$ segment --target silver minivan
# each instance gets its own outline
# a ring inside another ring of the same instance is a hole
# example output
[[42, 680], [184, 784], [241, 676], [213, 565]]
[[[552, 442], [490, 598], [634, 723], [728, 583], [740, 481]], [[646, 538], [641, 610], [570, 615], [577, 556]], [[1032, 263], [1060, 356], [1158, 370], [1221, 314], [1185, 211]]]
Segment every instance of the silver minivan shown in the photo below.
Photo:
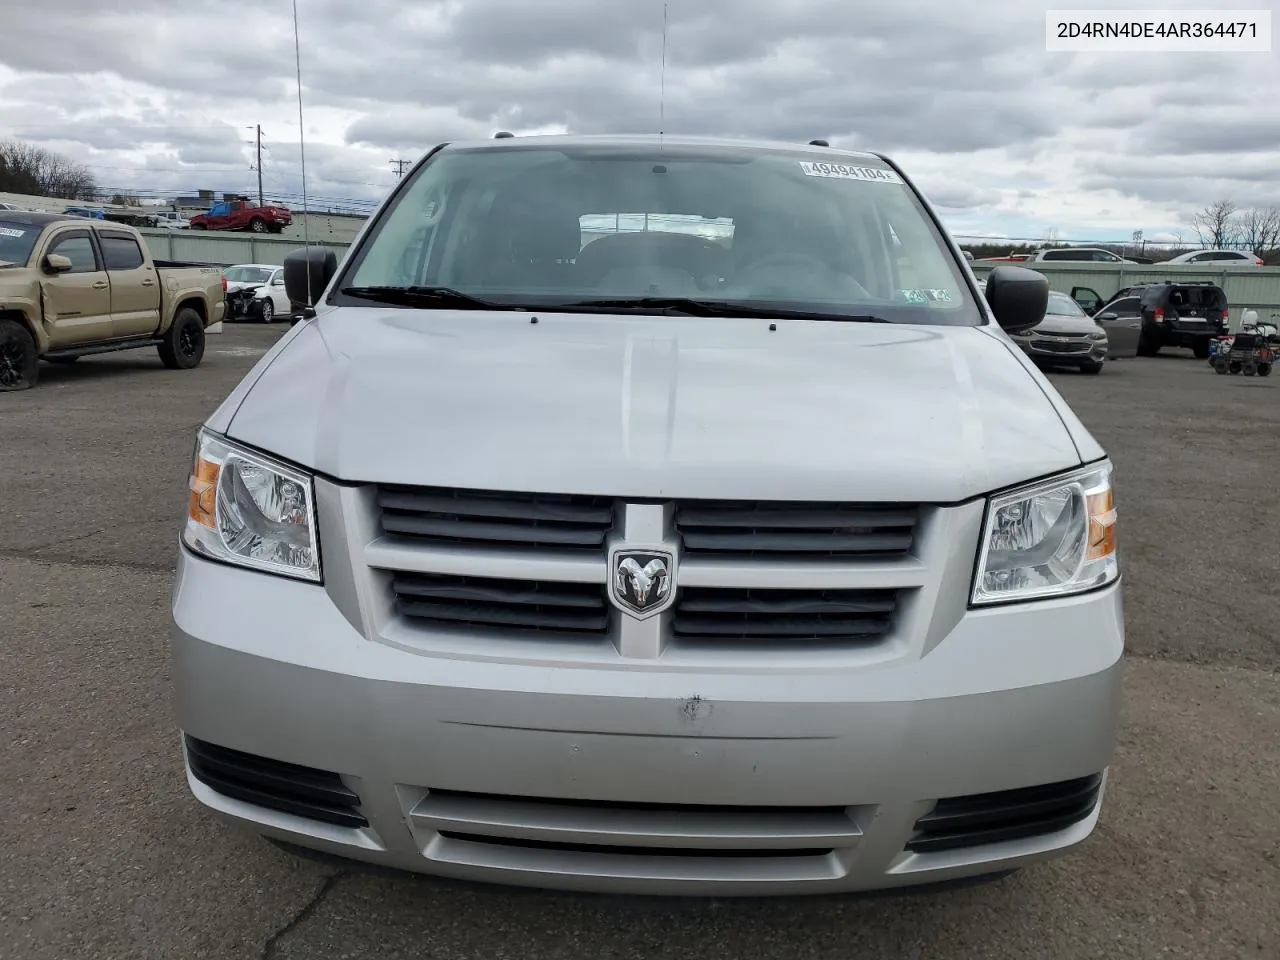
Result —
[[755, 895], [871, 890], [1003, 873], [1072, 850], [1095, 830], [1115, 744], [1124, 641], [1112, 468], [1103, 450], [1008, 334], [1042, 322], [1049, 290], [1043, 276], [1013, 265], [994, 268], [981, 295], [960, 251], [903, 171], [885, 156], [812, 146], [685, 138], [551, 137], [442, 144], [400, 181], [342, 260], [316, 249], [289, 255], [285, 284], [305, 313], [208, 418], [196, 440], [172, 606], [174, 679], [188, 783], [197, 800], [220, 816], [296, 846], [408, 871], [543, 887], [617, 892]]

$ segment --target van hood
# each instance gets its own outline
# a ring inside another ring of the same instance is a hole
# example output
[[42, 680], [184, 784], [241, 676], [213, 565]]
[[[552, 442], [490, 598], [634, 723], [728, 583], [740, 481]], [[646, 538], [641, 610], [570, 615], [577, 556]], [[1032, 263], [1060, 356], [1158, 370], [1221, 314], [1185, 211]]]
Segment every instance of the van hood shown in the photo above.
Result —
[[995, 329], [832, 322], [759, 320], [539, 314], [535, 324], [529, 314], [343, 307], [302, 325], [260, 364], [257, 380], [242, 391], [225, 430], [230, 437], [343, 481], [648, 497], [953, 502], [1078, 465], [1082, 460], [1048, 384]]

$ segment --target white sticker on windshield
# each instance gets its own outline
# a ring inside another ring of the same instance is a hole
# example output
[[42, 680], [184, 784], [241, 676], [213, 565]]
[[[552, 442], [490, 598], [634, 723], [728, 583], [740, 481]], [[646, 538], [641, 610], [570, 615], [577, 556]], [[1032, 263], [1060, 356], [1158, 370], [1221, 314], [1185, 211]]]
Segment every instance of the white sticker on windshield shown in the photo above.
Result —
[[824, 162], [800, 161], [801, 169], [807, 176], [811, 176], [897, 184], [902, 184], [903, 180], [893, 171], [875, 167], [854, 166], [836, 163]]
[[7, 227], [0, 227], [0, 236], [15, 238], [23, 237], [27, 231]]
[[919, 288], [915, 289], [905, 289], [899, 290], [899, 294], [909, 303], [923, 305], [934, 303], [947, 303], [954, 302], [954, 297], [952, 291], [945, 288]]

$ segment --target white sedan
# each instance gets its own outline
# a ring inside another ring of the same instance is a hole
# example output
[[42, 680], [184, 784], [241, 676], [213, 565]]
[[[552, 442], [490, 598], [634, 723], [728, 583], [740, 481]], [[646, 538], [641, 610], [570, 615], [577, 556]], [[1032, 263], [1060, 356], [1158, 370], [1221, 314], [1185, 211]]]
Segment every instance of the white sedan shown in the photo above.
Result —
[[290, 316], [291, 304], [284, 285], [283, 269], [280, 265], [242, 264], [226, 268], [223, 274], [227, 282], [226, 288], [229, 319], [253, 318], [265, 323], [272, 323], [277, 316]]

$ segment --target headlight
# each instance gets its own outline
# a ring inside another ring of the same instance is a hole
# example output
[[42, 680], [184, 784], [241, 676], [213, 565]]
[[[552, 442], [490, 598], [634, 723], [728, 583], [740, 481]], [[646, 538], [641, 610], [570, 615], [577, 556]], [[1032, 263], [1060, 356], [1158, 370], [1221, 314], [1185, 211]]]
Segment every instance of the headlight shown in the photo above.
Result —
[[971, 599], [974, 605], [979, 605], [1074, 594], [1108, 584], [1119, 577], [1115, 502], [1110, 461], [990, 498]]
[[195, 552], [217, 560], [315, 582], [321, 579], [311, 476], [237, 446], [209, 432], [200, 431], [191, 475], [188, 516], [183, 535], [184, 543]]

